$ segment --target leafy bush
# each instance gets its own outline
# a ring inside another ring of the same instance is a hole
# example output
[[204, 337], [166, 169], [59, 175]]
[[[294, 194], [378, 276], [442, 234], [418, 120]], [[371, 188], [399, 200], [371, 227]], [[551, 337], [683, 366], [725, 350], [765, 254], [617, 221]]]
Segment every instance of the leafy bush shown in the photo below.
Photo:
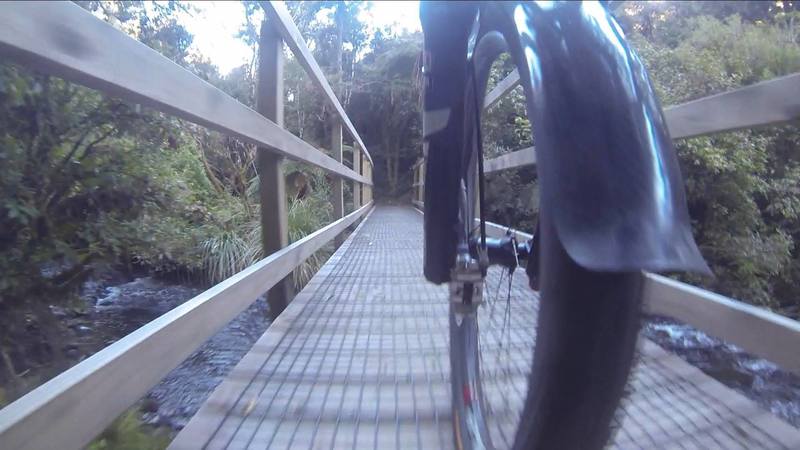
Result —
[[[317, 196], [296, 200], [291, 203], [288, 213], [289, 237], [292, 243], [312, 233], [327, 224], [331, 216], [331, 207], [329, 202]], [[329, 251], [323, 248], [306, 259], [293, 273], [294, 285], [299, 288], [305, 285], [324, 263], [329, 255]]]
[[[800, 299], [800, 280], [797, 276], [800, 235], [800, 187], [800, 134], [795, 124], [775, 127], [731, 132], [679, 141], [676, 146], [687, 188], [687, 194], [695, 235], [702, 251], [716, 275], [716, 279], [689, 278], [711, 289], [751, 302], [774, 308], [790, 305]], [[635, 33], [633, 40], [648, 68], [664, 105], [676, 104], [800, 70], [800, 50], [795, 33], [785, 22], [747, 22], [734, 15], [723, 19], [701, 16], [663, 22], [660, 29], [649, 38]]]
[[[219, 282], [246, 268], [264, 257], [261, 239], [261, 223], [258, 208], [247, 209], [243, 207], [224, 220], [224, 225], [213, 229], [209, 228], [210, 233], [201, 244], [203, 265], [206, 279], [212, 282]], [[302, 169], [293, 163], [286, 165], [285, 172], [303, 170], [307, 177], [310, 192], [304, 198], [287, 198], [288, 208], [287, 215], [289, 242], [294, 242], [312, 233], [330, 222], [332, 207], [328, 199], [329, 187], [323, 172], [319, 170]], [[294, 282], [297, 287], [303, 286], [319, 268], [326, 258], [318, 252], [306, 260], [294, 273]], [[256, 202], [259, 186], [257, 177], [249, 183], [247, 191], [252, 203]]]

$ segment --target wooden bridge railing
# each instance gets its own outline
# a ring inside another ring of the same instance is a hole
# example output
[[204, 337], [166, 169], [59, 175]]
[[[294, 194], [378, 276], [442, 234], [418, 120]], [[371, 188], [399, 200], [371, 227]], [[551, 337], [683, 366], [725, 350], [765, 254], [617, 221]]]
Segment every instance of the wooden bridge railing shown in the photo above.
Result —
[[[762, 308], [749, 305], [706, 290], [651, 273], [645, 273], [645, 310], [650, 313], [673, 317], [740, 347], [749, 352], [774, 362], [788, 370], [800, 375], [800, 323]], [[800, 118], [800, 74], [793, 74], [738, 89], [666, 108], [665, 116], [672, 138], [679, 139], [780, 123]], [[535, 165], [536, 155], [533, 147], [515, 151], [484, 161], [485, 172], [490, 172]], [[483, 108], [488, 109], [519, 84], [519, 74], [514, 70], [487, 95]], [[412, 201], [421, 210], [424, 206], [424, 186], [425, 168], [424, 159], [420, 158], [414, 166]], [[486, 233], [498, 237], [504, 235], [510, 228], [489, 222]], [[531, 235], [512, 229], [519, 239], [531, 239]]]
[[[263, 236], [266, 258], [170, 311], [71, 368], [0, 411], [0, 449], [81, 449], [168, 373], [267, 290], [272, 311], [279, 311], [291, 298], [286, 277], [306, 259], [368, 213], [372, 205], [372, 158], [281, 2], [261, 2], [267, 17], [261, 29], [256, 112], [139, 42], [117, 30], [71, 2], [1, 2], [0, 7], [0, 56], [5, 60], [68, 79], [113, 96], [140, 103], [221, 132], [257, 146]], [[287, 44], [336, 113], [330, 156], [283, 129], [283, 43]], [[336, 221], [296, 242], [288, 244], [285, 189], [282, 168], [283, 157], [317, 166], [335, 177], [332, 199]], [[354, 140], [353, 169], [342, 164], [343, 127]], [[342, 183], [346, 180], [354, 184], [354, 211], [345, 216]]]

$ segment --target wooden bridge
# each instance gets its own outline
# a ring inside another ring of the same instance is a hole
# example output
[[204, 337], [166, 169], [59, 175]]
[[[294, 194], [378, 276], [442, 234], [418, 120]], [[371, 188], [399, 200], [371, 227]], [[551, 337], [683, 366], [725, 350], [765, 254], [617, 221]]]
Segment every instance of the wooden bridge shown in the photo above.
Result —
[[[172, 443], [172, 448], [453, 448], [451, 429], [446, 288], [427, 283], [422, 276], [422, 212], [409, 206], [374, 205], [371, 197], [372, 159], [281, 3], [263, 2], [267, 16], [261, 34], [258, 112], [252, 110], [71, 3], [0, 2], [0, 56], [212, 128], [258, 146], [265, 247], [269, 256], [114, 343], [0, 411], [0, 449], [81, 449], [197, 348], [268, 289], [272, 309], [285, 309]], [[641, 339], [637, 364], [612, 445], [617, 448], [800, 448], [800, 431], [646, 339]], [[649, 312], [675, 317], [776, 363], [788, 370], [800, 374], [800, 324], [777, 315], [658, 275], [646, 274], [646, 307]], [[490, 410], [507, 413], [492, 431], [495, 444], [508, 447], [524, 395], [524, 377], [530, 362], [525, 351], [534, 346], [537, 302], [521, 270], [510, 289], [512, 313], [506, 339], [501, 335], [502, 319], [490, 314], [482, 327], [489, 347], [484, 364]], [[792, 120], [800, 116], [800, 75], [793, 75], [666, 109], [672, 137], [683, 138]], [[282, 46], [285, 42], [339, 115], [328, 155], [285, 131], [282, 127]], [[285, 157], [317, 166], [335, 176], [332, 202], [339, 219], [301, 240], [287, 245], [284, 186], [280, 160]], [[353, 225], [357, 227], [303, 290], [292, 298], [284, 280], [302, 261]], [[488, 172], [535, 164], [535, 150], [529, 147], [485, 162]], [[518, 82], [514, 72], [487, 96], [488, 108]], [[424, 186], [423, 162], [414, 166], [415, 205], [422, 206]], [[348, 167], [342, 156], [343, 129], [349, 133], [356, 151]], [[345, 213], [342, 183], [353, 182], [354, 211]], [[489, 272], [490, 286], [498, 282], [498, 272]], [[491, 225], [490, 233], [505, 233], [503, 226]]]

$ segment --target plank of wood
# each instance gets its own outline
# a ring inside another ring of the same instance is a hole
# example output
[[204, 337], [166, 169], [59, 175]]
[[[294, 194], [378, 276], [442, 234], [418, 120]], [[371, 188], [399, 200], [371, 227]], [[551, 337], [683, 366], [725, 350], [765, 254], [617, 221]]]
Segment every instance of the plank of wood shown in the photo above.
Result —
[[[330, 199], [333, 206], [333, 216], [337, 219], [344, 216], [343, 184], [341, 179], [336, 179], [331, 182]], [[343, 155], [342, 126], [340, 122], [336, 122], [331, 129], [331, 151], [334, 158], [340, 162], [343, 160]]]
[[[360, 147], [356, 145], [353, 150], [353, 170], [357, 173], [362, 174], [362, 164], [363, 156]], [[361, 204], [362, 198], [362, 186], [357, 183], [353, 183], [352, 189], [353, 195], [353, 200], [354, 208], [358, 208]]]
[[368, 159], [371, 165], [374, 165], [370, 155], [356, 130], [343, 108], [306, 44], [299, 30], [292, 19], [290, 14], [283, 3], [278, 1], [261, 1], [260, 3], [270, 21], [272, 21], [282, 34], [284, 40], [294, 54], [298, 61], [317, 87], [321, 89], [328, 101], [333, 107], [340, 120]]
[[664, 111], [667, 124], [673, 139], [686, 138], [734, 130], [761, 126], [789, 121], [800, 118], [800, 74], [792, 74], [719, 94], [702, 98], [679, 105], [668, 107]]
[[49, 73], [123, 99], [145, 105], [238, 138], [246, 142], [267, 148], [288, 158], [312, 164], [337, 175], [365, 183], [369, 181], [236, 100], [155, 51], [118, 30], [71, 2], [48, 2], [25, 1], [21, 2], [0, 2], [0, 57], [43, 72]]
[[[793, 74], [738, 89], [666, 108], [664, 114], [672, 139], [687, 138], [740, 129], [756, 127], [790, 121], [800, 118], [800, 74]], [[484, 162], [486, 172], [502, 170], [536, 163], [534, 148], [526, 148]], [[512, 82], [519, 83], [519, 77], [512, 74], [505, 79], [487, 96], [487, 109], [490, 105], [488, 101], [495, 102], [513, 87]]]
[[371, 203], [273, 254], [184, 303], [95, 354], [26, 395], [0, 411], [0, 448], [7, 450], [76, 449], [83, 448], [121, 413], [140, 398], [170, 371], [271, 287], [286, 276], [312, 254], [368, 212], [373, 207]]
[[[756, 127], [785, 122], [800, 118], [800, 72], [722, 93], [705, 97], [682, 104], [667, 107], [664, 111], [665, 119], [673, 139], [687, 138], [740, 129]], [[520, 83], [519, 76], [516, 70], [500, 82], [486, 97], [484, 106], [487, 110]]]
[[747, 351], [777, 364], [785, 369], [800, 375], [800, 355], [797, 351], [800, 346], [800, 323], [762, 308], [751, 305], [693, 286], [658, 275], [647, 273], [645, 287], [645, 309], [650, 313], [672, 317], [687, 323], [711, 335], [738, 346]]
[[535, 165], [536, 163], [536, 155], [534, 147], [529, 147], [501, 155], [492, 159], [484, 160], [484, 172], [487, 173], [526, 166]]
[[[284, 157], [259, 149], [257, 162], [259, 181], [259, 192], [262, 242], [264, 255], [269, 255], [288, 245], [288, 223], [287, 200], [285, 188]], [[282, 128], [284, 124], [283, 53], [283, 43], [280, 35], [267, 21], [263, 21], [260, 32], [256, 104], [256, 110]], [[291, 274], [270, 289], [267, 296], [271, 319], [277, 317], [285, 308], [293, 296], [293, 282]]]
[[501, 98], [517, 86], [520, 80], [519, 74], [517, 69], [515, 69], [496, 85], [495, 88], [486, 95], [484, 103], [484, 109], [488, 109], [495, 105]]
[[[373, 195], [372, 186], [364, 185], [362, 189], [363, 191], [364, 203], [367, 203], [373, 200]], [[373, 181], [373, 170], [371, 164], [364, 164], [362, 168], [364, 176]]]

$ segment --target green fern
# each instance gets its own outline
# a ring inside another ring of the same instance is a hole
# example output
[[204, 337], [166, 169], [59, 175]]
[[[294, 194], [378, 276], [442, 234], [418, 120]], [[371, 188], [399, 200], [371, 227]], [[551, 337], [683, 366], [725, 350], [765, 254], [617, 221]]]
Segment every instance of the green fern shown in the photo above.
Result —
[[[260, 218], [257, 211], [249, 216], [243, 212], [232, 215], [216, 235], [213, 234], [202, 242], [202, 257], [206, 278], [211, 282], [219, 282], [241, 271], [264, 257], [262, 243]], [[324, 178], [311, 173], [316, 187], [310, 195], [302, 199], [290, 200], [287, 213], [289, 242], [296, 242], [326, 225], [331, 219], [332, 208], [327, 198], [328, 190]], [[326, 261], [330, 253], [329, 248], [324, 248], [306, 259], [293, 273], [293, 282], [297, 288], [302, 288]], [[258, 180], [251, 180], [249, 194], [254, 196], [258, 189]]]

